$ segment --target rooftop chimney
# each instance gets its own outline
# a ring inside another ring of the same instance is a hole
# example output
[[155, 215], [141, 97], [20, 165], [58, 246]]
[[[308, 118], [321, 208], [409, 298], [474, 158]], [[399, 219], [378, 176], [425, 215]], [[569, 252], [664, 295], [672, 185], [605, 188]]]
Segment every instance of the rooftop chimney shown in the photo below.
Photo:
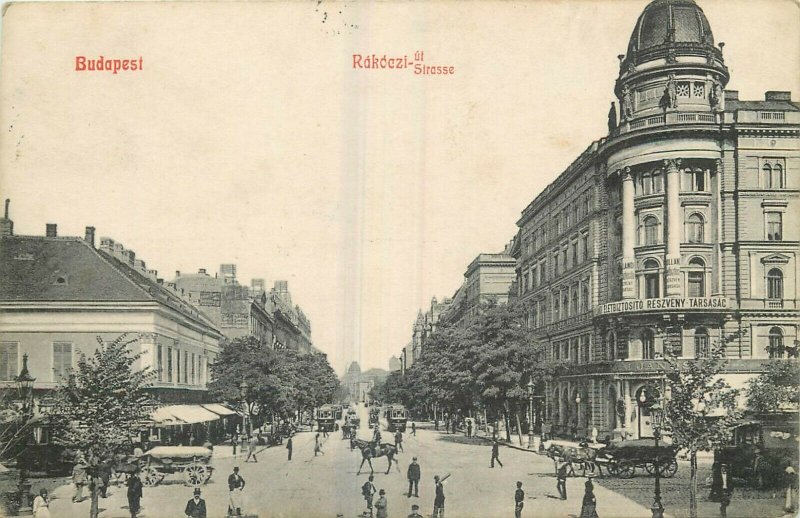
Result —
[[0, 236], [13, 236], [13, 222], [9, 218], [9, 211], [10, 199], [5, 199], [5, 208], [4, 217], [0, 221]]
[[198, 270], [198, 274], [208, 275], [207, 274], [207, 272], [205, 268], [201, 268]]
[[85, 240], [93, 249], [95, 246], [95, 227], [91, 226], [87, 226], [86, 228], [85, 226]]
[[791, 101], [791, 91], [766, 91], [765, 94], [765, 101]]
[[180, 273], [182, 273], [178, 270], [176, 270], [175, 275], [176, 278], [180, 277]]
[[725, 100], [739, 100], [739, 94], [738, 90], [725, 90], [724, 92], [724, 96]]
[[47, 224], [46, 225], [46, 237], [57, 237], [57, 224], [49, 223]]

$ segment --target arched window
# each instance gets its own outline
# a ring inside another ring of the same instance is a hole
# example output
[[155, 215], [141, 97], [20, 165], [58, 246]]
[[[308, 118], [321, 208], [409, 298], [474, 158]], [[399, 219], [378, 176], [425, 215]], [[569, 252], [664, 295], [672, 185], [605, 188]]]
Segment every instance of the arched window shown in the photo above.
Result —
[[764, 188], [769, 189], [773, 189], [772, 180], [772, 168], [770, 164], [764, 164], [762, 168], [763, 176], [762, 176]]
[[704, 220], [702, 215], [698, 213], [692, 213], [687, 220], [687, 241], [690, 243], [704, 243]]
[[694, 336], [695, 354], [695, 358], [707, 358], [710, 354], [710, 348], [709, 335], [707, 329], [702, 327], [700, 327], [695, 330]]
[[578, 314], [579, 306], [579, 293], [577, 285], [572, 287], [572, 315], [574, 316]]
[[590, 298], [588, 282], [584, 282], [582, 287], [581, 304], [581, 309], [583, 313], [587, 312], [589, 308], [589, 296]]
[[641, 195], [647, 195], [652, 194], [652, 172], [644, 172], [641, 177]]
[[616, 347], [617, 349], [616, 337], [613, 331], [609, 331], [606, 337], [607, 357], [610, 360], [615, 360], [617, 356]]
[[689, 297], [705, 297], [705, 265], [703, 260], [699, 258], [693, 258], [689, 263], [689, 270], [687, 274], [688, 294]]
[[648, 360], [650, 359], [654, 359], [655, 355], [655, 347], [654, 332], [646, 328], [641, 334], [642, 352], [642, 359]]
[[653, 171], [653, 192], [658, 193], [662, 192], [663, 188], [662, 183], [662, 174], [660, 170]]
[[770, 358], [783, 358], [785, 350], [784, 345], [784, 339], [782, 331], [779, 327], [772, 327], [769, 332], [769, 341], [768, 352]]
[[565, 318], [569, 316], [569, 295], [568, 291], [565, 290], [562, 294], [562, 304], [561, 304], [563, 315], [562, 313], [562, 318]]
[[783, 189], [784, 187], [782, 166], [779, 164], [775, 164], [773, 168], [771, 178], [772, 176], [771, 185], [771, 189]]
[[783, 299], [783, 275], [781, 270], [777, 268], [772, 268], [767, 275], [767, 299]]
[[560, 309], [559, 298], [558, 294], [554, 294], [553, 299], [553, 322], [558, 321], [560, 318]]
[[659, 243], [659, 223], [658, 219], [654, 216], [650, 215], [645, 217], [643, 222], [644, 230], [644, 245], [654, 245]]
[[645, 284], [644, 288], [645, 292], [645, 298], [649, 299], [660, 297], [660, 274], [658, 270], [659, 266], [656, 260], [650, 259], [644, 262], [644, 280]]

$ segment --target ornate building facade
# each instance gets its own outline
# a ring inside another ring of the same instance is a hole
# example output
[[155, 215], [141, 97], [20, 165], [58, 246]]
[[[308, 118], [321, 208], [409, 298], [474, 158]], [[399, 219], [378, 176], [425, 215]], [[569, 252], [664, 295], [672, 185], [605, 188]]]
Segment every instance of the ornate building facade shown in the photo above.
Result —
[[601, 435], [652, 436], [648, 408], [660, 383], [659, 360], [667, 355], [687, 359], [707, 354], [712, 344], [735, 334], [735, 340], [726, 341], [727, 381], [738, 388], [763, 368], [762, 363], [796, 355], [798, 324], [797, 295], [800, 193], [800, 104], [792, 102], [790, 92], [767, 92], [763, 101], [740, 101], [737, 91], [725, 90], [730, 75], [723, 58], [723, 44], [716, 45], [708, 20], [694, 0], [653, 0], [637, 20], [625, 55], [620, 55], [620, 70], [614, 91], [621, 109], [609, 111], [609, 135], [593, 143], [522, 212], [515, 255], [519, 298], [529, 306], [529, 323], [549, 346], [551, 357], [572, 363], [569, 373], [547, 387], [545, 413], [558, 432], [586, 437], [596, 427]]

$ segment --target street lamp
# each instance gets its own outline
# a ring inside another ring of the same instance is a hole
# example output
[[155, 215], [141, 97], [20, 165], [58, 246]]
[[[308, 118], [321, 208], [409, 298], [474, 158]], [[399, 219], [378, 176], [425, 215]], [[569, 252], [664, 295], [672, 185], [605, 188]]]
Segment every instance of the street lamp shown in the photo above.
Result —
[[529, 423], [528, 446], [529, 450], [532, 446], [533, 440], [533, 432], [534, 434], [533, 425], [534, 416], [533, 407], [533, 392], [535, 386], [531, 376], [527, 385], [527, 391], [529, 402]]
[[579, 391], [576, 395], [576, 399], [575, 400], [576, 404], [575, 425], [574, 435], [577, 440], [578, 434], [580, 408], [581, 398], [580, 393]]
[[251, 430], [248, 430], [247, 425], [248, 421], [250, 421], [250, 427], [252, 427], [252, 423], [249, 417], [249, 408], [247, 402], [247, 396], [249, 385], [246, 381], [242, 381], [239, 386], [242, 402], [244, 413], [243, 419], [244, 417], [243, 431], [248, 435], [250, 435]]
[[[661, 500], [660, 479], [660, 470], [661, 472], [659, 449], [659, 441], [664, 421], [664, 415], [665, 407], [671, 398], [671, 388], [667, 385], [663, 399], [660, 396], [650, 408], [651, 421], [653, 432], [655, 446], [654, 469], [655, 478], [654, 495], [654, 500], [651, 508], [652, 518], [663, 518], [664, 514], [664, 507]], [[643, 389], [639, 399], [643, 408], [647, 398]]]
[[[23, 448], [26, 448], [29, 442], [29, 434], [26, 428], [32, 417], [33, 409], [33, 387], [35, 380], [31, 375], [27, 366], [28, 354], [23, 354], [23, 365], [19, 375], [15, 379], [19, 396], [22, 401], [22, 422], [21, 427], [23, 431], [21, 438], [23, 444]], [[22, 457], [22, 462], [20, 468], [20, 478], [18, 486], [20, 506], [19, 510], [20, 514], [32, 511], [30, 500], [30, 494], [31, 484], [28, 480], [28, 465], [30, 456], [29, 452], [25, 452]]]

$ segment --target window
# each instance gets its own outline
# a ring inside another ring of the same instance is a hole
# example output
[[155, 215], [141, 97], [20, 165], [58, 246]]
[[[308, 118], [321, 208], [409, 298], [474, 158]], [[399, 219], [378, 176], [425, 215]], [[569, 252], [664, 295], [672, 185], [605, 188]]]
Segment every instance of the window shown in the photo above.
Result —
[[641, 178], [641, 195], [648, 195], [652, 194], [652, 172], [644, 172]]
[[560, 319], [560, 311], [559, 298], [557, 294], [554, 294], [553, 299], [553, 310], [552, 321], [554, 322]]
[[784, 187], [783, 177], [783, 173], [781, 164], [775, 164], [772, 170], [771, 189], [783, 189]]
[[690, 82], [678, 82], [676, 86], [676, 93], [678, 97], [689, 97], [690, 93]]
[[616, 337], [612, 330], [606, 335], [607, 356], [609, 360], [616, 360]]
[[195, 357], [195, 353], [192, 353], [191, 358], [191, 384], [195, 384], [195, 373], [196, 375], [195, 368], [196, 362]]
[[783, 276], [781, 270], [777, 268], [772, 268], [767, 275], [767, 299], [783, 299]]
[[579, 360], [579, 345], [577, 339], [571, 339], [570, 342], [570, 360], [577, 363]]
[[589, 292], [588, 281], [583, 284], [582, 288], [581, 307], [583, 313], [587, 312], [589, 307]]
[[573, 316], [578, 314], [579, 306], [579, 296], [578, 298], [579, 293], [577, 285], [572, 287], [572, 314]]
[[157, 378], [159, 382], [163, 381], [163, 347], [160, 343], [157, 346]]
[[642, 333], [641, 337], [642, 347], [642, 359], [649, 360], [654, 359], [655, 355], [655, 348], [654, 335], [652, 331], [646, 328]]
[[762, 167], [762, 186], [766, 189], [784, 189], [784, 184], [783, 167], [781, 163], [777, 162], [765, 163]]
[[184, 383], [188, 385], [188, 370], [189, 372], [188, 365], [189, 355], [186, 351], [184, 354]]
[[53, 381], [59, 381], [66, 376], [67, 376], [72, 367], [72, 343], [66, 342], [53, 342]]
[[695, 354], [695, 358], [706, 358], [710, 356], [710, 344], [708, 332], [706, 328], [700, 327], [695, 330], [694, 338]]
[[778, 212], [765, 212], [766, 224], [766, 232], [767, 240], [772, 241], [782, 241], [782, 213]]
[[783, 334], [781, 329], [777, 327], [772, 327], [769, 332], [769, 345], [768, 350], [769, 354], [769, 358], [783, 358], [785, 350]]
[[696, 169], [690, 173], [692, 182], [691, 186], [691, 190], [697, 192], [701, 192], [705, 191], [705, 174], [702, 170]]
[[659, 243], [659, 224], [658, 219], [654, 216], [650, 215], [645, 217], [643, 225], [644, 227], [644, 245], [654, 245]]
[[173, 351], [171, 347], [167, 347], [167, 381], [171, 383], [173, 380]]
[[561, 261], [561, 265], [563, 270], [565, 270], [569, 267], [567, 262], [568, 258], [567, 246], [564, 246], [561, 253], [562, 254]]
[[574, 241], [571, 243], [572, 253], [572, 262], [573, 266], [577, 265], [579, 262], [578, 245], [578, 241]]
[[538, 284], [538, 267], [534, 266], [531, 271], [531, 276], [532, 288], [536, 288]]
[[645, 261], [644, 266], [645, 296], [646, 299], [656, 298], [660, 297], [660, 281], [659, 279], [660, 275], [658, 270], [659, 264], [653, 259]]
[[690, 243], [704, 243], [704, 220], [702, 215], [698, 213], [692, 213], [687, 220], [687, 241]]
[[764, 164], [762, 168], [763, 174], [763, 184], [766, 189], [773, 189], [772, 182], [772, 168], [770, 164]]
[[559, 255], [557, 251], [554, 254], [553, 259], [554, 263], [553, 264], [553, 270], [554, 276], [560, 273], [559, 260]]
[[18, 358], [18, 342], [0, 342], [0, 381], [14, 381], [19, 373]]
[[688, 297], [705, 297], [705, 265], [703, 260], [699, 258], [693, 258], [689, 263], [690, 269], [687, 275], [688, 289]]
[[694, 82], [692, 88], [692, 96], [696, 98], [705, 98], [705, 84], [700, 82]]
[[581, 251], [582, 261], [587, 261], [589, 257], [589, 250], [588, 233], [583, 233], [580, 238], [581, 242]]
[[181, 383], [181, 352], [180, 350], [176, 350], [176, 357], [177, 373], [177, 377], [176, 381], [177, 383]]

